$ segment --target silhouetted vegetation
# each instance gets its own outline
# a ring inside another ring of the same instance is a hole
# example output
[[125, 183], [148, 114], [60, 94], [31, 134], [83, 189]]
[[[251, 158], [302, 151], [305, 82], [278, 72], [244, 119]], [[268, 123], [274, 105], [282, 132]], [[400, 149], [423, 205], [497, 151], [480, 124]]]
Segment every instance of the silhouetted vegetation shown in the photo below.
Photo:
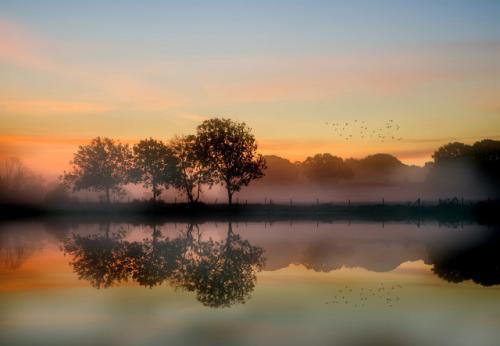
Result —
[[[379, 153], [360, 159], [345, 159], [326, 153], [309, 156], [302, 162], [293, 162], [273, 155], [265, 157], [257, 153], [257, 142], [246, 124], [222, 118], [212, 118], [199, 125], [195, 134], [175, 138], [167, 142], [151, 138], [141, 140], [131, 148], [113, 139], [97, 137], [87, 145], [80, 146], [71, 163], [73, 168], [62, 176], [62, 185], [55, 185], [46, 193], [45, 206], [33, 205], [20, 207], [21, 196], [40, 189], [39, 179], [16, 160], [5, 160], [0, 171], [0, 202], [12, 208], [18, 208], [15, 214], [48, 212], [52, 209], [69, 212], [112, 212], [156, 213], [180, 211], [190, 213], [202, 210], [220, 213], [222, 209], [200, 205], [204, 203], [217, 205], [219, 189], [206, 198], [202, 193], [219, 184], [226, 190], [228, 206], [233, 205], [233, 195], [241, 191], [235, 204], [311, 204], [324, 205], [335, 204], [335, 213], [345, 201], [347, 205], [363, 202], [376, 207], [377, 201], [398, 201], [402, 204], [399, 210], [408, 209], [405, 214], [416, 214], [407, 206], [417, 200], [434, 204], [439, 200], [457, 198], [461, 203], [498, 198], [500, 194], [500, 141], [483, 140], [470, 145], [456, 142], [441, 146], [433, 155], [434, 161], [424, 167], [408, 166], [392, 155]], [[139, 184], [151, 191], [153, 205], [136, 200], [137, 189], [128, 189], [136, 193], [125, 195], [130, 184]], [[103, 195], [101, 199], [109, 204], [113, 195], [116, 207], [94, 206], [95, 195], [71, 195], [64, 187], [77, 191], [93, 191]], [[174, 188], [168, 199], [176, 204], [178, 195], [185, 195], [190, 208], [169, 205], [161, 198], [162, 190]], [[249, 190], [241, 190], [256, 179], [260, 180]], [[339, 214], [351, 214], [360, 210], [352, 208]], [[251, 213], [255, 213], [258, 207], [247, 205]], [[129, 206], [121, 205], [127, 199]], [[288, 208], [285, 214], [295, 212]], [[297, 211], [302, 215], [303, 208]]]
[[189, 203], [197, 202], [203, 184], [222, 184], [227, 191], [229, 205], [231, 205], [233, 194], [252, 181], [261, 177], [266, 166], [264, 158], [257, 153], [257, 145], [254, 137], [245, 123], [236, 122], [229, 119], [214, 118], [205, 121], [198, 126], [196, 136], [189, 136], [175, 139], [169, 146], [153, 138], [142, 140], [133, 147], [133, 155], [128, 146], [107, 138], [96, 137], [89, 145], [80, 146], [72, 161], [73, 171], [64, 174], [64, 181], [75, 190], [85, 189], [105, 192], [105, 200], [110, 203], [110, 192], [122, 193], [122, 186], [130, 182], [140, 182], [147, 188], [152, 188], [153, 200], [156, 201], [163, 187], [174, 186], [187, 196]]
[[196, 138], [193, 134], [188, 136], [178, 137], [173, 140], [170, 145], [177, 160], [177, 168], [175, 177], [172, 183], [181, 193], [186, 195], [189, 204], [198, 202], [201, 194], [203, 185], [211, 185], [213, 179], [209, 167], [203, 163], [203, 157], [197, 148], [196, 143]]
[[164, 187], [168, 188], [168, 186], [172, 185], [176, 175], [177, 161], [173, 153], [172, 149], [161, 141], [150, 138], [142, 140], [133, 146], [133, 154], [132, 181], [142, 183], [145, 188], [151, 188], [154, 202], [159, 197]]
[[300, 165], [309, 181], [320, 183], [331, 183], [343, 179], [348, 179], [353, 177], [354, 173], [344, 162], [341, 158], [333, 156], [330, 154], [324, 153], [326, 154], [318, 154], [313, 157], [309, 157]]
[[214, 183], [221, 184], [226, 188], [228, 197], [228, 204], [231, 205], [234, 192], [239, 191], [243, 186], [247, 186], [252, 180], [260, 178], [265, 174], [263, 172], [266, 167], [265, 161], [262, 155], [257, 154], [257, 145], [254, 137], [245, 123], [240, 123], [227, 119], [214, 118], [205, 121], [198, 127], [195, 142], [196, 149], [200, 154], [201, 159], [203, 163], [212, 173], [212, 179]]
[[123, 186], [129, 182], [133, 161], [132, 153], [128, 145], [117, 142], [112, 139], [97, 137], [91, 141], [89, 145], [80, 146], [78, 150], [74, 155], [72, 163], [72, 171], [64, 173], [63, 180], [76, 191], [79, 190], [91, 190], [105, 193], [105, 201], [110, 204], [112, 192], [119, 194], [123, 193]]
[[460, 185], [472, 184], [475, 179], [483, 182], [486, 188], [491, 190], [491, 195], [498, 198], [500, 191], [500, 141], [486, 140], [476, 142], [472, 145], [468, 145], [458, 142], [450, 143], [441, 147], [433, 154], [434, 164], [429, 178], [431, 182], [447, 185], [453, 188], [458, 189]]

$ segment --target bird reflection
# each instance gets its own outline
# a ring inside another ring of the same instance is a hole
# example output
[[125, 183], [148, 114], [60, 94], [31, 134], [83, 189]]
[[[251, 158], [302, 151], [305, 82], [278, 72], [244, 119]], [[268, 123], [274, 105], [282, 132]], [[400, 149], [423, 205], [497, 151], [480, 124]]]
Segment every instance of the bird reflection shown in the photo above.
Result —
[[63, 248], [64, 252], [72, 257], [71, 264], [80, 279], [88, 280], [94, 287], [101, 288], [130, 279], [143, 286], [152, 288], [165, 282], [173, 286], [196, 294], [197, 298], [203, 305], [216, 308], [230, 306], [237, 303], [245, 303], [255, 286], [256, 272], [262, 270], [265, 262], [262, 248], [254, 246], [233, 232], [232, 225], [229, 221], [226, 237], [223, 241], [203, 240], [197, 225], [190, 225], [174, 239], [165, 238], [155, 225], [153, 227], [152, 238], [131, 242], [123, 239], [124, 232], [120, 230], [114, 233], [110, 232], [109, 224], [105, 226], [105, 234], [82, 236], [75, 234], [65, 240]]

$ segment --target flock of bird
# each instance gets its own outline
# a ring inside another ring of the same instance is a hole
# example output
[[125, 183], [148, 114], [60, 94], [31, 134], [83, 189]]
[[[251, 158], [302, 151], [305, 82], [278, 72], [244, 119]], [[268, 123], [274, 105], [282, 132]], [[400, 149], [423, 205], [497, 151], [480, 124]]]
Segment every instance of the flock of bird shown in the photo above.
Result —
[[383, 141], [402, 141], [403, 138], [399, 136], [400, 125], [395, 122], [391, 119], [386, 122], [381, 126], [377, 127], [369, 127], [366, 121], [355, 119], [349, 122], [325, 122], [325, 125], [331, 127], [335, 135], [347, 141], [357, 138], [366, 139], [373, 139]]
[[355, 308], [364, 307], [369, 300], [374, 300], [381, 301], [389, 307], [391, 307], [400, 302], [400, 297], [396, 292], [403, 287], [401, 285], [385, 286], [382, 282], [378, 287], [370, 288], [361, 288], [354, 293], [352, 288], [346, 285], [343, 289], [338, 290], [336, 294], [333, 296], [333, 300], [325, 302], [325, 304], [342, 305], [349, 305]]

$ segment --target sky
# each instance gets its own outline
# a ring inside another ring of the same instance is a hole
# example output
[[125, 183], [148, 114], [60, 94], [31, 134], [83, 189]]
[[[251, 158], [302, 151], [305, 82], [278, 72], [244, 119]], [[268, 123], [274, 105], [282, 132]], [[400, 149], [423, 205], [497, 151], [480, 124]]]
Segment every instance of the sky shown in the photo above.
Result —
[[[245, 122], [252, 128], [263, 154], [275, 154], [296, 161], [317, 153], [328, 152], [346, 158], [381, 152], [393, 154], [406, 163], [420, 165], [428, 161], [436, 148], [451, 141], [473, 142], [485, 138], [500, 139], [500, 1], [494, 1], [209, 1], [5, 1], [0, 2], [0, 157], [17, 156], [34, 169], [47, 174], [57, 174], [66, 169], [76, 147], [97, 136], [113, 137], [131, 144], [144, 137], [165, 139], [194, 132], [200, 122], [215, 115]], [[355, 122], [371, 129], [384, 128], [391, 120], [399, 129], [391, 128], [383, 141], [377, 136], [362, 135], [353, 128]], [[347, 122], [349, 127], [341, 138], [330, 124]]]

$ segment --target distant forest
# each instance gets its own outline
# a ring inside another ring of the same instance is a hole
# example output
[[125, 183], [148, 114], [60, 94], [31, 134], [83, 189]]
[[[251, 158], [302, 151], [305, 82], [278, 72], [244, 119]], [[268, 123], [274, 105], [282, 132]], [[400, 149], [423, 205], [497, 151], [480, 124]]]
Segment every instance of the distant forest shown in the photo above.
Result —
[[73, 156], [70, 170], [62, 174], [57, 184], [47, 184], [36, 174], [25, 167], [19, 159], [11, 158], [0, 161], [0, 199], [1, 203], [24, 202], [66, 203], [97, 198], [104, 202], [142, 200], [183, 200], [188, 203], [235, 203], [233, 196], [239, 201], [287, 203], [293, 201], [326, 202], [343, 200], [368, 201], [383, 198], [390, 200], [407, 200], [421, 198], [455, 197], [473, 199], [500, 198], [500, 141], [485, 139], [470, 145], [457, 142], [447, 144], [437, 149], [432, 156], [434, 160], [423, 167], [405, 165], [394, 156], [382, 153], [374, 154], [361, 159], [343, 159], [330, 153], [319, 153], [300, 162], [293, 162], [275, 155], [263, 156], [258, 153], [257, 141], [246, 124], [223, 118], [214, 118], [205, 121], [198, 126], [195, 134], [174, 138], [166, 142], [152, 138], [144, 139], [131, 147], [115, 139], [96, 137], [89, 144], [80, 146]]

